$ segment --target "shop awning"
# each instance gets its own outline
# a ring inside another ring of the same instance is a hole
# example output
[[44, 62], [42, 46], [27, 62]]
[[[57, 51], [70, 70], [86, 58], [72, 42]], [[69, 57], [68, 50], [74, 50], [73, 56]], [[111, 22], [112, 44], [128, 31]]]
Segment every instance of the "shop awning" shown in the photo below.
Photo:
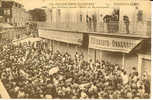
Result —
[[39, 36], [42, 38], [53, 40], [60, 41], [60, 42], [64, 42], [72, 44], [76, 44], [81, 45], [82, 43], [83, 35], [79, 33], [76, 33], [72, 32], [74, 33], [70, 32], [59, 31], [55, 31], [47, 29], [42, 29], [40, 30], [39, 31]]
[[89, 48], [97, 49], [105, 51], [118, 52], [125, 53], [129, 53], [138, 45], [144, 40], [142, 39], [136, 39], [130, 38], [118, 37], [114, 37], [98, 36], [89, 36]]

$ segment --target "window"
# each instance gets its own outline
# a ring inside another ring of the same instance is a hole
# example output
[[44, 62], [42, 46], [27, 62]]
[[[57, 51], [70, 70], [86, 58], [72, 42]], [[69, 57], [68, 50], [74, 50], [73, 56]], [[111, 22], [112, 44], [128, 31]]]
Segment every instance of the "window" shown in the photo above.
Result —
[[56, 11], [57, 15], [56, 22], [59, 23], [61, 22], [61, 10], [59, 9]]
[[51, 17], [50, 15], [51, 19], [51, 23], [52, 23], [53, 17], [52, 18], [53, 13], [52, 15], [52, 9], [50, 12]]
[[3, 10], [4, 9], [0, 8], [0, 16], [4, 15], [3, 14]]
[[83, 16], [84, 15], [80, 14], [80, 22], [83, 22]]
[[4, 17], [0, 16], [0, 23], [3, 22], [3, 18]]
[[15, 3], [15, 7], [19, 6], [17, 5], [19, 4]]
[[4, 11], [4, 15], [10, 15], [10, 10], [9, 9], [5, 9]]
[[61, 15], [61, 11], [62, 10], [58, 9], [58, 14], [59, 18]]
[[141, 71], [142, 69], [142, 74], [145, 72], [147, 72], [150, 77], [151, 73], [151, 60], [147, 59], [144, 59], [143, 57], [142, 61], [142, 65], [141, 69], [142, 67]]
[[139, 22], [143, 21], [143, 11], [141, 10], [139, 10], [137, 16], [137, 21]]

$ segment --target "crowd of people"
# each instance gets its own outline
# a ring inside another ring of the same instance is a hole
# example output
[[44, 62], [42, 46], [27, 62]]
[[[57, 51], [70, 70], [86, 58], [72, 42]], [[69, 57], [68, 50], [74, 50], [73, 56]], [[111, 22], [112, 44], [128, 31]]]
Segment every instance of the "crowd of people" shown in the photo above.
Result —
[[[37, 47], [33, 46], [33, 44], [29, 42], [28, 44], [13, 45], [12, 43], [4, 44], [0, 46], [0, 77], [11, 98], [45, 98], [49, 99], [53, 98], [58, 99], [85, 99], [89, 98], [104, 99], [135, 98], [139, 99], [140, 98], [150, 98], [150, 82], [147, 78], [147, 73], [144, 73], [140, 78], [137, 71], [135, 67], [133, 67], [132, 71], [129, 75], [124, 68], [117, 64], [112, 64], [108, 62], [102, 60], [98, 60], [94, 62], [92, 60], [88, 61], [84, 61], [84, 58], [82, 54], [77, 53], [73, 55], [75, 59], [69, 53], [61, 54], [58, 50], [54, 52], [48, 49], [44, 49], [43, 46]], [[56, 71], [51, 69], [56, 69]]]

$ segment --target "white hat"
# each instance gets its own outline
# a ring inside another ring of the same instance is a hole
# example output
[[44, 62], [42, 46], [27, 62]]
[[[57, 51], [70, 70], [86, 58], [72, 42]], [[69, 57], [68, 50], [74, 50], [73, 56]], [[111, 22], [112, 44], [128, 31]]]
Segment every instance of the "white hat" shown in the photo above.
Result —
[[52, 99], [53, 98], [52, 95], [45, 95], [45, 98], [48, 99]]

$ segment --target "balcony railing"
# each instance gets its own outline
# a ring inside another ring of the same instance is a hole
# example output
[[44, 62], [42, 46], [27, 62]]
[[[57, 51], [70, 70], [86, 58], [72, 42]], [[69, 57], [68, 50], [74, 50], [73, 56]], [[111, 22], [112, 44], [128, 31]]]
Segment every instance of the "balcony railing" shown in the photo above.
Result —
[[[146, 36], [151, 36], [151, 21], [145, 21], [141, 22], [131, 22], [130, 21], [129, 26], [125, 26], [127, 25], [123, 22], [115, 22], [105, 23], [101, 22], [97, 23], [95, 29], [92, 23], [90, 26], [90, 24], [84, 23], [51, 23], [53, 24], [45, 23], [38, 23], [38, 27], [42, 29], [42, 28], [45, 29], [61, 30], [68, 31], [86, 32], [92, 32], [105, 33], [109, 33], [116, 34], [114, 33], [121, 34], [138, 35], [143, 36], [141, 35]], [[130, 30], [129, 31], [129, 32], [126, 31]]]

